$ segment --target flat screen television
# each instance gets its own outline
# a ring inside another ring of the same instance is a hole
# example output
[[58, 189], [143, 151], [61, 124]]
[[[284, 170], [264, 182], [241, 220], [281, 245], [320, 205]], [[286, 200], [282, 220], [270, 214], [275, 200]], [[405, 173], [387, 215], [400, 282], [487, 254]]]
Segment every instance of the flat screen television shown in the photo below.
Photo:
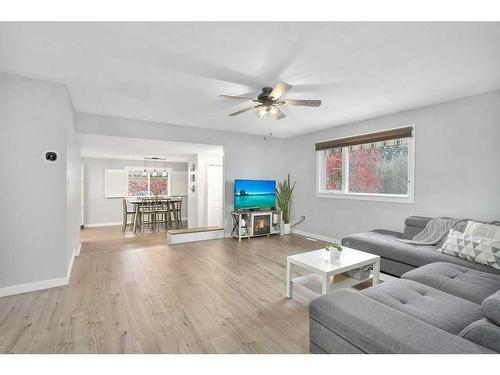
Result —
[[276, 180], [245, 180], [237, 179], [234, 183], [234, 206], [236, 210], [243, 210], [276, 209]]

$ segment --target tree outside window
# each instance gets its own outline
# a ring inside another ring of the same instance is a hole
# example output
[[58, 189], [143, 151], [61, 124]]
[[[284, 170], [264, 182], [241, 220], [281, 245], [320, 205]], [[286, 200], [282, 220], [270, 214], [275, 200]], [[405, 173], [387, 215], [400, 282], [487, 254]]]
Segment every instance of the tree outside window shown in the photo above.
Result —
[[167, 176], [157, 175], [159, 176], [153, 176], [153, 170], [146, 170], [146, 176], [143, 170], [136, 170], [130, 169], [128, 172], [128, 196], [153, 196], [157, 195], [164, 196], [169, 196], [169, 182], [170, 174], [167, 170]]
[[[323, 189], [327, 191], [341, 191], [345, 193], [384, 194], [389, 195], [404, 195], [408, 194], [409, 165], [408, 161], [409, 155], [409, 138], [400, 139], [378, 142], [325, 150], [324, 155], [325, 177]], [[347, 154], [343, 160], [343, 153]]]

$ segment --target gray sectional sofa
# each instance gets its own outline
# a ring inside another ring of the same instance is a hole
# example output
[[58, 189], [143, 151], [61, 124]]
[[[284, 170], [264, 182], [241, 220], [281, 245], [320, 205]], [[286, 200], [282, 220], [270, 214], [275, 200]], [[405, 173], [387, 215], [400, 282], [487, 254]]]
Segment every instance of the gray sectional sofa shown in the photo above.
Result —
[[368, 232], [352, 234], [342, 239], [342, 245], [381, 256], [381, 271], [388, 274], [400, 277], [404, 273], [427, 264], [435, 262], [447, 262], [457, 264], [469, 268], [479, 270], [484, 272], [500, 274], [500, 270], [487, 266], [467, 261], [467, 260], [444, 254], [437, 251], [438, 246], [418, 246], [395, 241], [399, 238], [410, 239], [423, 230], [428, 222], [431, 218], [427, 217], [413, 216], [406, 218], [403, 232], [398, 232], [379, 229]]
[[318, 353], [500, 353], [500, 270], [443, 254], [437, 251], [437, 246], [416, 246], [394, 241], [395, 238], [411, 238], [422, 230], [431, 218], [417, 217], [408, 217], [402, 233], [380, 230], [348, 236], [342, 241], [343, 245], [381, 255], [381, 271], [402, 277], [360, 291], [352, 289], [341, 289], [319, 297], [310, 303], [310, 352]]
[[401, 279], [387, 282], [359, 291], [352, 289], [341, 289], [319, 297], [310, 303], [310, 351], [314, 353], [333, 353], [337, 354], [362, 353], [500, 353], [500, 275], [482, 272], [450, 263], [439, 262], [430, 264], [404, 274]]

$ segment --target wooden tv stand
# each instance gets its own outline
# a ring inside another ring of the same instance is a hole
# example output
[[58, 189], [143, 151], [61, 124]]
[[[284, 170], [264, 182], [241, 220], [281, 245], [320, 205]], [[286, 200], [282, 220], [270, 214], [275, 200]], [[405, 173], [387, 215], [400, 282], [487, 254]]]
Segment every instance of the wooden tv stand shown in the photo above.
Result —
[[237, 238], [240, 242], [242, 238], [247, 238], [261, 236], [268, 236], [272, 234], [281, 234], [282, 213], [278, 210], [263, 210], [261, 211], [258, 210], [254, 211], [231, 211], [233, 227], [231, 234], [233, 238]]

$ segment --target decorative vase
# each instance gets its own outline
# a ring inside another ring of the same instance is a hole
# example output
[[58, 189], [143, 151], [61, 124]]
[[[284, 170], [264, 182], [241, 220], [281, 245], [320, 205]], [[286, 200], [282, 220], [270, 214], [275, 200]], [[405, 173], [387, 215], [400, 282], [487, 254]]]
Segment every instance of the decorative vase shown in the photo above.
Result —
[[330, 255], [330, 262], [334, 262], [340, 258], [341, 252], [335, 249], [332, 249], [329, 251]]
[[291, 228], [290, 223], [283, 223], [283, 234], [288, 235], [286, 234], [290, 234], [291, 230]]

